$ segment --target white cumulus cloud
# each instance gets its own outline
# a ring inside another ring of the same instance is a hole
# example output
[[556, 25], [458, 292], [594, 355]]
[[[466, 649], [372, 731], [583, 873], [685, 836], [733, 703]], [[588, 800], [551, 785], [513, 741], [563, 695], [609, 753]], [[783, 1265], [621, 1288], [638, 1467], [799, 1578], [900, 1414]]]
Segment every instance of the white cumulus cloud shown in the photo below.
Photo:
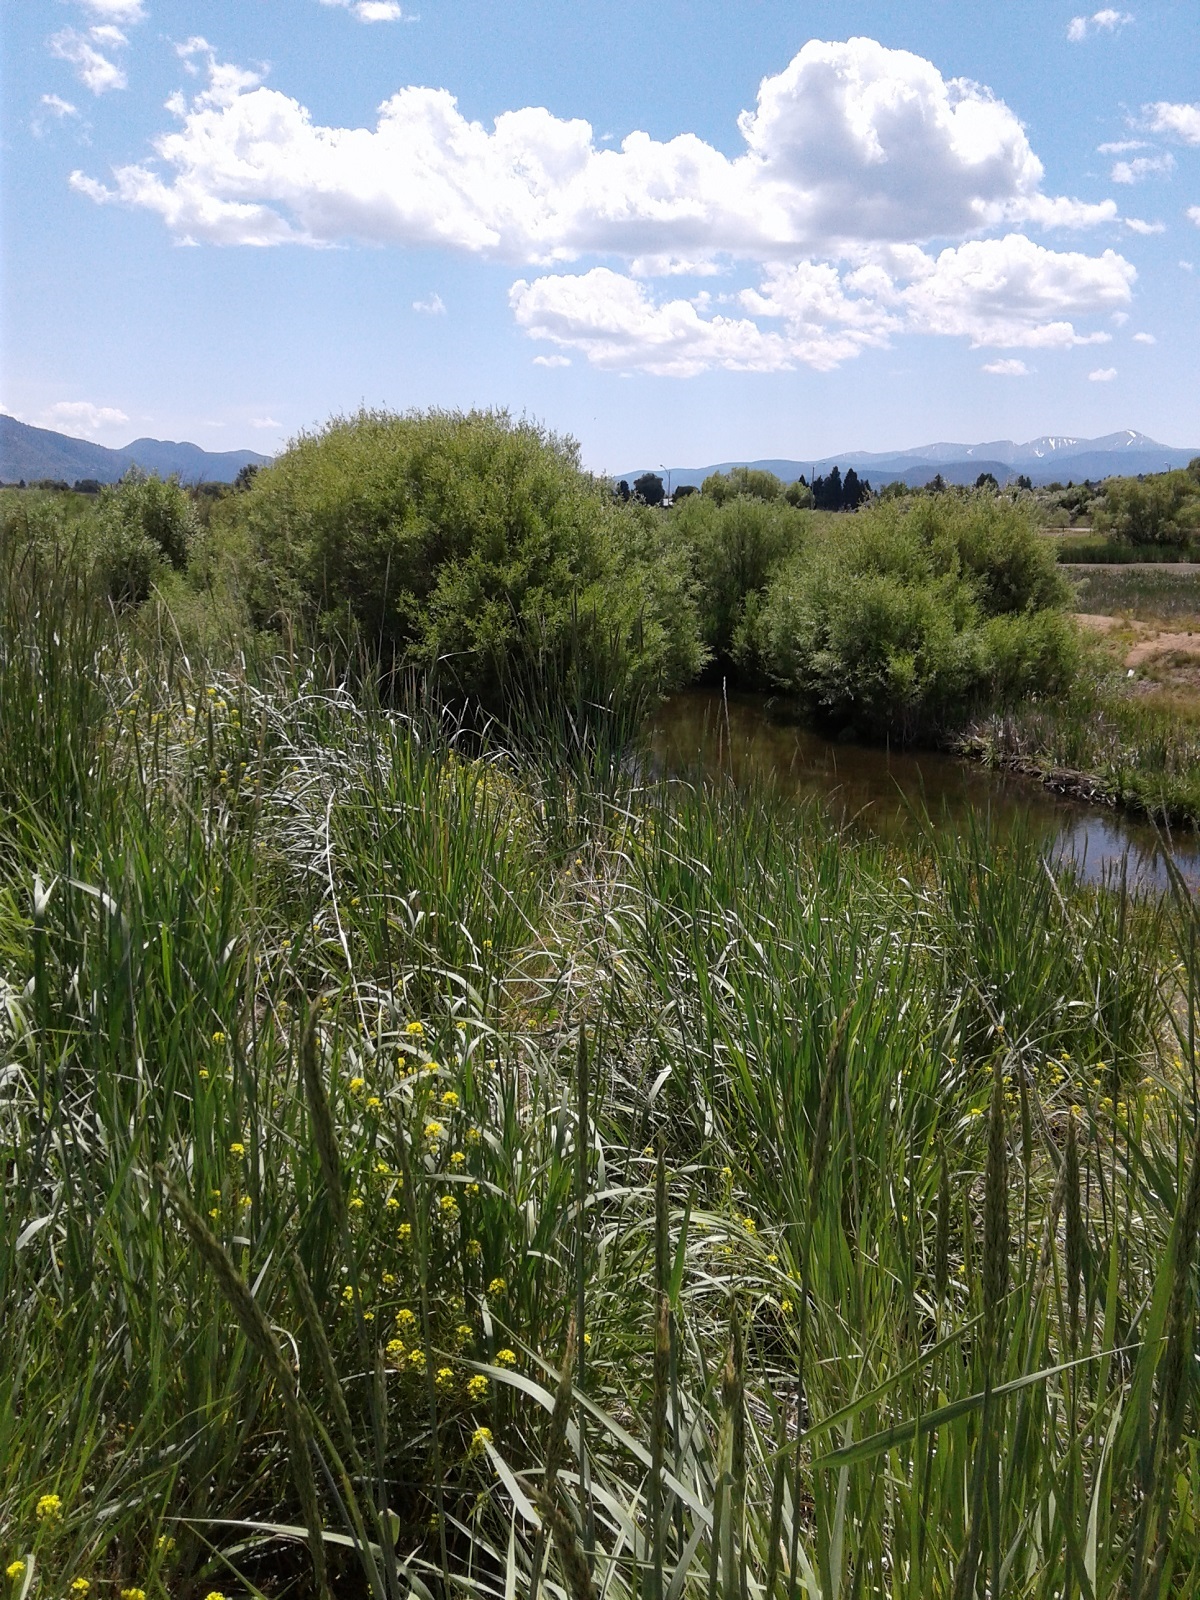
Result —
[[600, 266], [582, 275], [554, 275], [514, 284], [509, 298], [517, 323], [532, 336], [582, 351], [593, 365], [606, 370], [639, 370], [656, 375], [688, 377], [714, 367], [730, 370], [766, 372], [787, 369], [794, 364], [783, 336], [764, 332], [750, 319], [702, 316], [691, 300], [677, 299], [656, 303], [643, 283]]
[[[256, 84], [232, 94], [214, 84], [190, 102], [174, 101], [182, 126], [156, 140], [157, 161], [119, 168], [107, 197], [158, 211], [174, 232], [219, 243], [365, 241], [450, 247], [530, 263], [568, 262], [587, 254], [618, 254], [654, 276], [676, 265], [691, 271], [718, 258], [785, 259], [863, 244], [961, 237], [998, 224], [1028, 221], [1040, 226], [1085, 226], [1115, 218], [1115, 202], [1086, 203], [1042, 193], [1043, 169], [1013, 111], [976, 83], [944, 79], [929, 61], [864, 38], [837, 44], [809, 41], [781, 74], [763, 79], [756, 106], [738, 119], [745, 150], [732, 159], [689, 132], [663, 142], [633, 131], [614, 149], [596, 143], [591, 125], [532, 107], [500, 114], [490, 130], [463, 117], [452, 94], [437, 89], [405, 87], [381, 105], [374, 128], [322, 127], [297, 100]], [[210, 79], [231, 71], [209, 60]]]
[[1094, 382], [1109, 382], [1114, 380], [1117, 376], [1117, 369], [1113, 367], [1095, 369], [1088, 374], [1089, 381]]
[[1133, 341], [1147, 345], [1155, 345], [1157, 341], [1154, 335], [1146, 332], [1138, 332], [1133, 335]]
[[1099, 32], [1114, 33], [1135, 20], [1132, 14], [1105, 7], [1090, 15], [1078, 15], [1072, 18], [1068, 25], [1067, 38], [1073, 42], [1083, 42], [1089, 35]]
[[78, 0], [87, 12], [106, 21], [130, 25], [135, 24], [145, 19], [146, 13], [142, 0]]
[[534, 357], [532, 364], [543, 368], [556, 369], [570, 367], [572, 363], [569, 357], [555, 354], [553, 355], [539, 355]]
[[1151, 131], [1158, 134], [1174, 136], [1191, 145], [1200, 146], [1200, 103], [1182, 103], [1158, 102], [1143, 106], [1143, 114]]
[[395, 0], [320, 0], [326, 6], [348, 10], [361, 22], [368, 23], [413, 20], [406, 17], [401, 5]]
[[60, 119], [80, 116], [78, 108], [72, 103], [53, 93], [41, 95], [40, 104], [48, 113]]
[[981, 367], [985, 373], [1001, 376], [1020, 377], [1030, 375], [1030, 370], [1024, 361], [1018, 358], [1002, 358], [992, 362], [986, 363]]
[[518, 324], [533, 337], [583, 353], [592, 365], [684, 377], [706, 369], [774, 371], [805, 365], [826, 371], [870, 347], [886, 346], [902, 331], [964, 337], [975, 347], [1046, 348], [1110, 342], [1107, 332], [1079, 333], [1071, 318], [1106, 311], [1129, 300], [1136, 272], [1112, 250], [1098, 258], [1051, 252], [1016, 234], [998, 240], [972, 242], [934, 257], [915, 247], [902, 247], [842, 273], [831, 263], [768, 264], [758, 289], [742, 291], [737, 301], [749, 317], [712, 316], [709, 298], [656, 300], [644, 284], [604, 267], [579, 275], [550, 275], [514, 284], [509, 300]]
[[1187, 213], [1189, 220], [1193, 222], [1196, 226], [1200, 227], [1200, 205], [1196, 205], [1188, 208]]
[[1139, 218], [1127, 217], [1123, 219], [1126, 227], [1136, 234], [1143, 236], [1155, 235], [1165, 232], [1165, 224], [1160, 221], [1152, 223]]
[[1133, 184], [1149, 176], [1167, 174], [1174, 170], [1176, 164], [1174, 156], [1169, 152], [1163, 152], [1153, 156], [1137, 157], [1130, 161], [1116, 162], [1110, 172], [1111, 182], [1122, 184]]
[[[807, 43], [782, 72], [762, 80], [755, 105], [738, 117], [741, 150], [731, 157], [688, 131], [662, 141], [635, 130], [612, 146], [587, 123], [532, 106], [500, 114], [490, 127], [466, 119], [446, 90], [407, 86], [382, 103], [372, 127], [321, 126], [300, 102], [262, 84], [260, 75], [219, 61], [204, 38], [176, 47], [187, 69], [206, 74], [203, 89], [167, 101], [179, 125], [155, 140], [153, 158], [115, 169], [110, 183], [76, 171], [70, 183], [93, 200], [155, 211], [180, 241], [228, 245], [331, 245], [347, 241], [449, 248], [555, 272], [519, 278], [509, 294], [513, 316], [530, 336], [557, 348], [542, 364], [565, 362], [574, 350], [599, 367], [686, 376], [712, 367], [770, 372], [802, 364], [824, 370], [908, 332], [964, 338], [975, 347], [1039, 348], [1101, 342], [1110, 336], [1078, 327], [1080, 318], [1111, 313], [1129, 301], [1135, 268], [1109, 248], [1099, 255], [1049, 250], [1015, 229], [1089, 226], [1119, 220], [1115, 201], [1085, 202], [1044, 192], [1042, 167], [1013, 111], [978, 83], [944, 78], [928, 60], [866, 39]], [[748, 263], [754, 283], [719, 297], [658, 291], [646, 279], [727, 273]], [[446, 310], [436, 294], [413, 308], [434, 315]]]
[[118, 408], [98, 405], [85, 401], [61, 401], [50, 406], [39, 418], [42, 425], [58, 430], [65, 430], [88, 437], [104, 432], [129, 421], [127, 414]]
[[902, 292], [911, 322], [919, 331], [967, 337], [973, 346], [1043, 348], [1107, 342], [1109, 335], [1097, 332], [1082, 334], [1075, 329], [1073, 318], [1117, 309], [1129, 302], [1136, 273], [1132, 265], [1110, 248], [1097, 258], [1074, 252], [1053, 252], [1016, 233], [1002, 239], [972, 241], [914, 265], [913, 282]]
[[417, 300], [412, 303], [413, 310], [427, 315], [446, 315], [446, 308], [439, 294], [435, 293], [424, 300]]
[[125, 43], [124, 38], [117, 29], [104, 25], [91, 30], [91, 39], [70, 26], [51, 37], [49, 47], [53, 55], [71, 64], [80, 82], [95, 95], [127, 88], [127, 79], [124, 69], [98, 49], [93, 39], [109, 48], [115, 43]]

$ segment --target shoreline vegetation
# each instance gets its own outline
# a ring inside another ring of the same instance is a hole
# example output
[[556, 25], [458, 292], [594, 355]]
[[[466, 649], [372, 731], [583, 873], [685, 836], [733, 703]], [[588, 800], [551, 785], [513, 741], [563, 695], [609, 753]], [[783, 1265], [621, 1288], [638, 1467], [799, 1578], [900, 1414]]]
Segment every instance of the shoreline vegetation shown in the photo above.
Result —
[[[689, 496], [674, 513], [619, 502], [578, 473], [569, 444], [501, 417], [351, 418], [208, 506], [157, 480], [134, 480], [82, 511], [44, 496], [4, 503], [0, 531], [0, 1574], [6, 1600], [491, 1599], [808, 1600], [877, 1593], [1156, 1600], [1200, 1581], [1197, 1265], [1200, 1260], [1200, 1079], [1196, 1050], [1200, 909], [1180, 881], [1162, 898], [1048, 873], [1035, 838], [978, 823], [887, 843], [834, 830], [824, 810], [753, 787], [646, 780], [626, 754], [656, 695], [727, 658], [872, 727], [898, 706], [913, 738], [953, 717], [1048, 718], [1060, 673], [1067, 712], [1038, 737], [1065, 741], [1089, 694], [1107, 716], [1112, 641], [1080, 642], [1063, 578], [1021, 506], [973, 496], [872, 504], [823, 526], [786, 500]], [[871, 618], [881, 645], [867, 660], [850, 643]]]

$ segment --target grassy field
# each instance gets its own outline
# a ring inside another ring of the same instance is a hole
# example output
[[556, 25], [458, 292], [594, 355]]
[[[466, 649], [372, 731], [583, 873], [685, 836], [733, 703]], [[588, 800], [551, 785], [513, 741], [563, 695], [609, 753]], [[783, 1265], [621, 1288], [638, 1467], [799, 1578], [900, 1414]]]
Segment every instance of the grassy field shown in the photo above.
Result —
[[129, 631], [59, 571], [6, 572], [0, 645], [0, 1304], [0, 1563], [16, 1596], [427, 1595], [708, 1596], [1190, 1596], [1200, 1582], [1195, 1312], [1200, 1203], [1195, 1054], [1197, 910], [1184, 895], [1162, 906], [1050, 879], [1032, 843], [975, 832], [895, 850], [838, 838], [821, 814], [719, 789], [634, 788], [620, 759], [532, 760], [415, 705], [402, 714], [350, 693], [314, 656], [245, 653], [216, 664], [187, 659], [170, 632]]
[[1165, 566], [1157, 569], [1111, 570], [1090, 570], [1072, 576], [1078, 611], [1114, 615], [1151, 622], [1178, 623], [1200, 618], [1200, 571], [1181, 571]]

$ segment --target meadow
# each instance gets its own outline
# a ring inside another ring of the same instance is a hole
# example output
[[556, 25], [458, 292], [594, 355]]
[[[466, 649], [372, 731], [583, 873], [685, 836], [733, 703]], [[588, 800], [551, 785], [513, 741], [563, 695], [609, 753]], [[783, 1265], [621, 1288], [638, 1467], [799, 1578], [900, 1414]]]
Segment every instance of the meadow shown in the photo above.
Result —
[[573, 445], [500, 415], [361, 416], [297, 441], [278, 466], [225, 498], [140, 479], [99, 497], [9, 496], [0, 507], [0, 1187], [0, 1564], [11, 1596], [174, 1596], [754, 1596], [1189, 1595], [1199, 1582], [1195, 1336], [1200, 1184], [1195, 1057], [1196, 911], [1182, 884], [1162, 901], [1051, 875], [1032, 836], [929, 825], [892, 844], [842, 834], [821, 809], [753, 788], [650, 780], [638, 729], [658, 694], [707, 670], [741, 670], [838, 724], [943, 739], [980, 712], [1003, 737], [1128, 767], [1125, 803], [1160, 807], [1200, 770], [1178, 707], [1130, 697], [1064, 619], [1071, 595], [1022, 506], [987, 495], [924, 497], [824, 519], [775, 493], [691, 496], [672, 514], [618, 502], [580, 471]]
[[1194, 1595], [1200, 1582], [1195, 1326], [1200, 1195], [1196, 1060], [1197, 914], [1182, 890], [1161, 903], [1050, 876], [1032, 841], [978, 827], [892, 847], [840, 836], [822, 813], [759, 793], [646, 782], [600, 706], [588, 740], [455, 718], [417, 690], [384, 696], [322, 638], [249, 632], [203, 650], [165, 603], [122, 609], [55, 549], [10, 539], [0, 553], [0, 1304], [0, 1560], [11, 1597], [369, 1596], [909, 1597]]

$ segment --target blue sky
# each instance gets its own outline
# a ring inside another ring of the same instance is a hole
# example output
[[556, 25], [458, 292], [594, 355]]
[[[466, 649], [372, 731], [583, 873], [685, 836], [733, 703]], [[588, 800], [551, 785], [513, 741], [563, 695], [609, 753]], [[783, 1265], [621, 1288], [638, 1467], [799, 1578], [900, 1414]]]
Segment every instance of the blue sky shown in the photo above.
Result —
[[965, 7], [940, 0], [599, 3], [557, 0], [3, 0], [1, 407], [23, 419], [116, 445], [142, 434], [273, 451], [295, 432], [355, 406], [504, 405], [577, 437], [596, 470], [966, 441], [1137, 428], [1171, 445], [1200, 446], [1200, 13], [1194, 0], [1166, 0], [1087, 12], [1045, 1]]

